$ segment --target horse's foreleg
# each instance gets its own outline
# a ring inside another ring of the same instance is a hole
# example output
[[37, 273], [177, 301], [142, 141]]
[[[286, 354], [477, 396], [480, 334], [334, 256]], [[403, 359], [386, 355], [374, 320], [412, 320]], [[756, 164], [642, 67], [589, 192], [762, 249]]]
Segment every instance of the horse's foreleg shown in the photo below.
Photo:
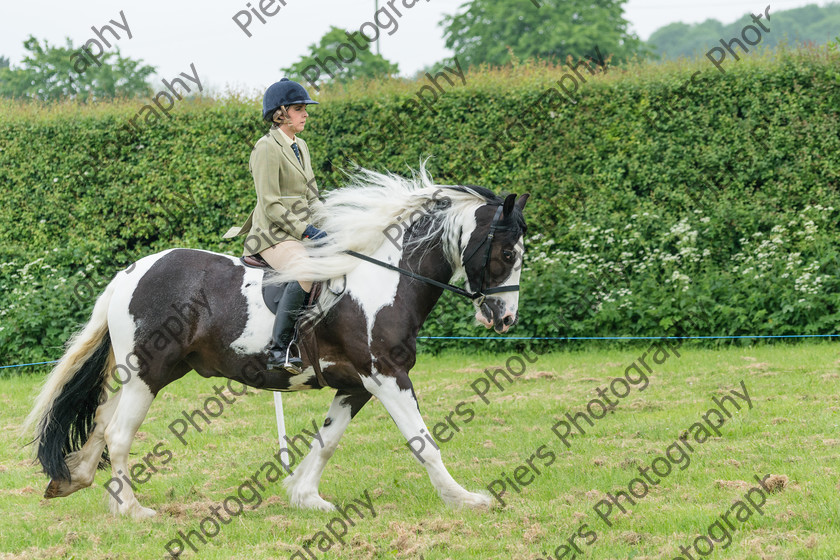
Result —
[[368, 401], [372, 396], [367, 392], [350, 394], [338, 391], [332, 403], [323, 426], [319, 430], [320, 441], [315, 438], [310, 451], [293, 474], [284, 480], [291, 505], [303, 508], [318, 509], [327, 511], [336, 509], [331, 503], [321, 498], [318, 491], [321, 476], [328, 461], [333, 454], [346, 428], [354, 416]]
[[407, 439], [409, 448], [415, 457], [426, 469], [433, 485], [444, 502], [451, 506], [489, 507], [492, 499], [487, 495], [467, 491], [454, 480], [442, 462], [441, 454], [421, 416], [411, 381], [406, 373], [399, 373], [399, 381], [394, 377], [379, 375], [363, 379], [366, 388], [381, 401], [403, 435]]

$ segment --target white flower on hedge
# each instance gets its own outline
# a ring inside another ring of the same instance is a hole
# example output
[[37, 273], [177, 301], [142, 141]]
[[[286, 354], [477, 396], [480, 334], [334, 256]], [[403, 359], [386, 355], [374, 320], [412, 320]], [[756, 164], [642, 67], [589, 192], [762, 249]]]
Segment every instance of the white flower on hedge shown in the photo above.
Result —
[[690, 277], [687, 275], [682, 273], [676, 270], [672, 274], [670, 280], [677, 282], [677, 281], [681, 282], [685, 282], [687, 283], [691, 281]]
[[57, 183], [59, 179], [57, 178], [53, 178], [53, 183]]

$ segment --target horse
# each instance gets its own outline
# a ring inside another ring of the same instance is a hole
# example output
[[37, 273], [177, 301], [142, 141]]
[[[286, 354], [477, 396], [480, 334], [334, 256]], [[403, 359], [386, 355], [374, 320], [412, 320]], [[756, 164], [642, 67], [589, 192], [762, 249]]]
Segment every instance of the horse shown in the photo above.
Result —
[[[500, 197], [488, 189], [470, 185], [435, 185], [423, 167], [408, 177], [362, 170], [350, 177], [348, 185], [325, 194], [324, 208], [313, 218], [329, 235], [322, 241], [305, 241], [308, 256], [280, 271], [246, 266], [241, 258], [208, 251], [177, 248], [146, 256], [115, 275], [98, 297], [88, 323], [67, 342], [65, 353], [47, 378], [25, 423], [37, 448], [37, 459], [50, 479], [44, 497], [64, 497], [93, 483], [95, 471], [110, 462], [114, 478], [128, 471], [128, 457], [133, 438], [160, 390], [193, 370], [203, 377], [226, 377], [255, 388], [274, 391], [294, 391], [327, 387], [336, 391], [315, 445], [284, 483], [291, 506], [329, 511], [335, 506], [320, 497], [318, 489], [323, 470], [352, 418], [375, 395], [382, 403], [407, 441], [430, 434], [422, 416], [409, 374], [416, 361], [416, 336], [445, 288], [472, 297], [477, 322], [502, 334], [518, 321], [518, 293], [526, 227], [522, 211], [530, 195]], [[263, 298], [263, 283], [275, 284], [308, 279], [328, 287], [298, 320], [308, 326], [301, 335], [304, 372], [298, 374], [266, 369], [266, 350], [274, 319]], [[486, 494], [467, 491], [447, 472], [437, 445], [427, 445], [413, 456], [422, 464], [441, 499], [450, 506], [489, 507], [492, 499]], [[140, 519], [156, 515], [154, 510], [140, 505], [129, 483], [110, 495], [110, 512]], [[466, 291], [446, 283], [464, 280]]]

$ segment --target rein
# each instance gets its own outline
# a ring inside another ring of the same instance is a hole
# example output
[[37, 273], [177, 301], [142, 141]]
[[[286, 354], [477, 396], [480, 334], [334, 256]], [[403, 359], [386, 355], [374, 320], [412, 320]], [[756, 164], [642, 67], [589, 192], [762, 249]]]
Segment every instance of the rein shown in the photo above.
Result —
[[346, 249], [345, 253], [365, 261], [399, 273], [409, 277], [471, 299], [480, 307], [488, 295], [505, 292], [519, 291], [519, 285], [502, 286], [483, 289], [485, 272], [489, 261], [492, 243], [501, 215], [503, 207], [501, 205], [497, 208], [488, 236], [472, 252], [469, 256], [462, 261], [464, 265], [475, 256], [478, 251], [483, 245], [487, 244], [484, 263], [481, 271], [479, 291], [471, 292], [448, 283], [444, 283], [357, 252]]

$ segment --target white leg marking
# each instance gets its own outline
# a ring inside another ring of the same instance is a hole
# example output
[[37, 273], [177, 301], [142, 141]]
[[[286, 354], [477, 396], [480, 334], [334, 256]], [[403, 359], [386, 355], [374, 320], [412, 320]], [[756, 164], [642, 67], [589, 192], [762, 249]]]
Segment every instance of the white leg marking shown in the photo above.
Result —
[[439, 449], [425, 438], [432, 438], [421, 416], [415, 399], [410, 390], [401, 390], [393, 377], [379, 375], [376, 380], [362, 376], [365, 387], [380, 400], [395, 422], [398, 428], [409, 443], [416, 442], [412, 447], [414, 457], [426, 468], [433, 485], [444, 502], [451, 506], [489, 507], [491, 500], [490, 496], [467, 491], [456, 482], [443, 464]]
[[322, 473], [328, 461], [333, 454], [343, 434], [351, 419], [349, 405], [343, 405], [342, 402], [346, 395], [340, 395], [334, 399], [327, 415], [331, 420], [330, 426], [323, 426], [318, 430], [324, 444], [322, 448], [316, 437], [310, 451], [293, 474], [284, 480], [291, 505], [303, 508], [330, 511], [335, 509], [334, 505], [319, 496], [318, 489]]
[[116, 412], [105, 430], [104, 438], [108, 445], [112, 466], [112, 477], [122, 482], [121, 486], [114, 482], [113, 492], [109, 491], [111, 511], [116, 514], [130, 515], [137, 519], [154, 516], [156, 511], [140, 506], [129, 484], [124, 482], [123, 476], [129, 477], [128, 458], [131, 445], [138, 428], [142, 423], [154, 398], [148, 387], [141, 379], [134, 377], [120, 388], [121, 393]]

